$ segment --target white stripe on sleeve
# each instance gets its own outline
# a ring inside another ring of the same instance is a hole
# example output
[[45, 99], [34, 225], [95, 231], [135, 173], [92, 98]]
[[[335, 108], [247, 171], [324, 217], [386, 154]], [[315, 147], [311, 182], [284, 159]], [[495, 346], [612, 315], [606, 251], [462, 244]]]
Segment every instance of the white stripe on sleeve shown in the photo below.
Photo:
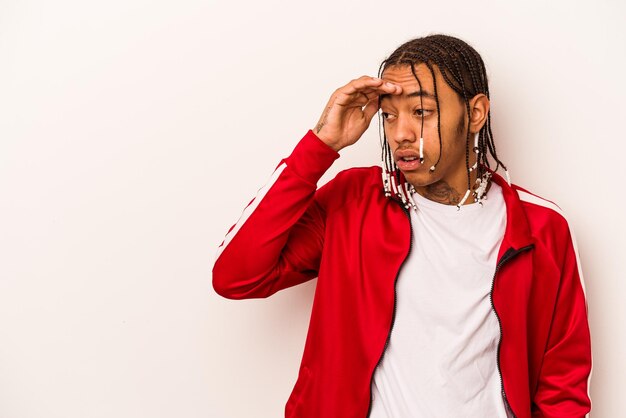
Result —
[[[517, 190], [521, 200], [548, 208], [553, 210], [561, 215], [566, 221], [569, 227], [569, 223], [566, 217], [560, 208], [555, 204], [551, 202], [541, 198], [535, 195], [525, 192], [521, 190]], [[580, 260], [577, 244], [574, 232], [571, 228], [569, 228], [575, 254], [577, 263], [578, 272], [580, 279], [581, 285], [586, 299], [586, 291]]]
[[223, 251], [230, 242], [256, 209], [267, 193], [276, 182], [281, 173], [287, 167], [286, 163], [282, 163], [274, 172], [268, 181], [257, 193], [257, 194], [250, 204], [246, 207], [236, 224], [227, 234], [222, 244], [218, 249], [215, 258], [217, 260]]
[[[548, 208], [552, 209], [561, 215], [565, 219], [569, 226], [569, 222], [560, 208], [555, 204], [551, 202], [534, 195], [521, 190], [517, 190], [521, 200]], [[569, 228], [577, 263], [578, 272], [582, 289], [585, 297], [585, 304], [587, 308], [586, 295], [586, 289], [581, 266], [576, 239], [572, 228]], [[593, 371], [593, 364], [588, 377], [588, 396], [591, 400], [590, 392], [591, 378]], [[586, 414], [585, 418], [589, 418], [589, 414]]]

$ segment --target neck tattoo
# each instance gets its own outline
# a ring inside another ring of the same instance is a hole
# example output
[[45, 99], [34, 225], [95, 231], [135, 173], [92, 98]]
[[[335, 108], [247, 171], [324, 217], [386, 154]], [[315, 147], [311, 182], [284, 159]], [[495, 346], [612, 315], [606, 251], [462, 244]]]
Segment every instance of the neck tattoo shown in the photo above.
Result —
[[461, 195], [454, 189], [444, 181], [440, 181], [425, 187], [423, 196], [431, 200], [439, 203], [451, 205], [455, 205], [459, 203], [461, 199]]

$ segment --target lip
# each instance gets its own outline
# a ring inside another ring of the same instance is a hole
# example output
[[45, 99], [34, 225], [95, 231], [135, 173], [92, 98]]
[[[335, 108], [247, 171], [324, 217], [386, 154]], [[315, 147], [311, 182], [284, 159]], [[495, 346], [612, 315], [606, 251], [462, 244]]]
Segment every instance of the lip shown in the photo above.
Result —
[[[394, 152], [394, 157], [396, 165], [400, 170], [405, 171], [410, 171], [418, 169], [422, 164], [419, 159], [419, 152], [412, 149], [399, 149]], [[404, 161], [403, 158], [415, 158], [411, 161]]]

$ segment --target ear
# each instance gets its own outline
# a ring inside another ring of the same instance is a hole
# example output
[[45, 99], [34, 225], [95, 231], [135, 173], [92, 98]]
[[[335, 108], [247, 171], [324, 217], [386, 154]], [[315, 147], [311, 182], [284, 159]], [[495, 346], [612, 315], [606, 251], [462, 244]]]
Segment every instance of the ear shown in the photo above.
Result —
[[482, 127], [486, 123], [488, 114], [489, 112], [490, 104], [489, 100], [485, 94], [479, 93], [472, 98], [469, 102], [471, 114], [470, 117], [470, 121], [469, 132], [474, 133], [479, 132]]

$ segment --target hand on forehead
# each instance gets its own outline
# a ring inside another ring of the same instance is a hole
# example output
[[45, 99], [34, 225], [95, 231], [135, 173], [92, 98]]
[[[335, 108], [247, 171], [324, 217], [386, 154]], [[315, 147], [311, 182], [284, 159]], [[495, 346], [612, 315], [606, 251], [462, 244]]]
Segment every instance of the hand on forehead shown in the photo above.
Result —
[[[382, 74], [382, 78], [385, 82], [400, 86], [402, 90], [401, 98], [410, 98], [417, 97], [431, 99], [435, 100], [435, 95], [433, 87], [433, 80], [431, 72], [425, 64], [418, 64], [412, 70], [410, 65], [392, 66], [388, 67]], [[381, 100], [389, 98], [389, 94], [382, 94]]]

